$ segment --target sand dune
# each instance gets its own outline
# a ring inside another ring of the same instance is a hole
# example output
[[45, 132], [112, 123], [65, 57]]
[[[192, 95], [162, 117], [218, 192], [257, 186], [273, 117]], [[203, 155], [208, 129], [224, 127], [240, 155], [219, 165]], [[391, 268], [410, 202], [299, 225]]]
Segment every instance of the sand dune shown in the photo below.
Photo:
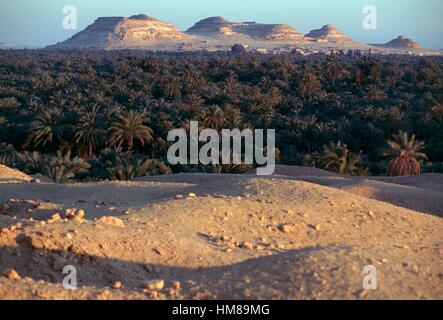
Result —
[[[146, 178], [130, 182], [109, 182], [62, 185], [47, 184], [0, 182], [0, 204], [4, 203], [0, 216], [0, 272], [13, 268], [21, 277], [20, 281], [0, 276], [0, 298], [45, 299], [327, 299], [443, 299], [442, 231], [441, 176], [402, 178], [358, 178], [344, 177], [310, 169], [285, 167], [286, 173], [296, 172], [295, 176], [281, 175], [263, 178], [252, 175], [220, 175], [186, 174]], [[79, 290], [63, 290], [61, 265], [72, 264], [78, 269]], [[373, 264], [378, 270], [378, 290], [364, 291], [362, 268]], [[62, 217], [69, 207], [86, 211], [85, 219], [49, 219], [57, 211]], [[155, 290], [145, 283], [155, 279], [164, 281], [164, 288]], [[117, 280], [123, 285], [119, 290], [111, 288]], [[96, 220], [108, 216], [115, 216], [121, 220], [106, 219]]]

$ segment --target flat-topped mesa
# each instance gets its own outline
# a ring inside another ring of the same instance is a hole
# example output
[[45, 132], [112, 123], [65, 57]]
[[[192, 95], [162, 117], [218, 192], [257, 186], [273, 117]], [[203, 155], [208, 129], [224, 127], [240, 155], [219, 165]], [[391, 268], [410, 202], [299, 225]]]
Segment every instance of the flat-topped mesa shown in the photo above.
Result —
[[303, 34], [295, 30], [292, 26], [284, 24], [265, 24], [253, 22], [232, 22], [222, 17], [209, 17], [198, 22], [192, 27], [185, 32], [188, 34], [199, 36], [214, 37], [218, 38], [249, 37], [257, 40], [276, 41], [290, 41], [303, 41], [304, 37]]
[[338, 29], [331, 25], [327, 24], [321, 28], [313, 30], [309, 33], [304, 36], [312, 41], [316, 42], [335, 43], [348, 43], [354, 41]]
[[399, 48], [419, 49], [421, 49], [421, 48], [420, 44], [404, 36], [400, 36], [392, 40], [385, 44], [386, 47]]
[[222, 17], [210, 17], [197, 22], [194, 26], [190, 28], [185, 32], [188, 34], [206, 36], [213, 36], [219, 34], [228, 34], [233, 31], [231, 30], [232, 22]]
[[76, 48], [84, 49], [88, 48], [97, 49], [113, 49], [128, 48], [147, 47], [153, 42], [173, 42], [187, 40], [191, 37], [181, 32], [174, 26], [151, 17], [141, 14], [127, 18], [123, 17], [105, 17], [99, 18], [91, 25], [84, 30], [76, 34], [71, 38], [63, 42], [49, 47], [53, 48], [69, 49]]

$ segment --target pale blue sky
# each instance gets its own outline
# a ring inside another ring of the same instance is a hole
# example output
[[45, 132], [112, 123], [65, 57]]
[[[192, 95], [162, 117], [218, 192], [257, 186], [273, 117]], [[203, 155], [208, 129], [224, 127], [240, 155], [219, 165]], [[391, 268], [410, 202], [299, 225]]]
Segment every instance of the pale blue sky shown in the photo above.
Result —
[[[174, 24], [181, 30], [185, 30], [201, 19], [211, 16], [221, 16], [234, 21], [254, 21], [268, 23], [289, 23], [304, 33], [328, 23], [336, 26], [356, 40], [371, 43], [384, 43], [401, 34], [412, 38], [428, 48], [443, 48], [443, 0], [219, 0], [215, 1], [207, 0], [0, 0], [0, 42], [10, 42], [17, 45], [29, 45], [42, 46], [65, 40], [76, 32], [64, 30], [62, 26], [63, 15], [62, 10], [65, 5], [75, 5], [78, 10], [78, 31], [82, 30], [99, 16], [127, 16], [143, 13]], [[367, 4], [376, 5], [378, 12], [378, 30], [365, 30], [362, 26], [363, 15], [362, 9]]]

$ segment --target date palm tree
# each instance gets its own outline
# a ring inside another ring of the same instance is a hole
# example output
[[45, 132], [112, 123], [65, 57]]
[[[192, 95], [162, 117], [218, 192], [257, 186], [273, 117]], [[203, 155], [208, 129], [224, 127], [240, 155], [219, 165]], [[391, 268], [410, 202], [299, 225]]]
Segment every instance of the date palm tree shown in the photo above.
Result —
[[100, 117], [98, 105], [93, 105], [91, 109], [80, 112], [78, 124], [76, 125], [75, 132], [75, 143], [85, 145], [87, 149], [87, 156], [90, 157], [94, 155], [94, 150], [99, 144], [102, 136], [104, 135], [102, 122]]
[[318, 91], [320, 89], [321, 85], [320, 81], [317, 78], [314, 74], [310, 73], [308, 73], [303, 79], [301, 83], [300, 84], [299, 89], [302, 95], [304, 96], [308, 96], [312, 95]]
[[408, 133], [400, 130], [398, 134], [392, 136], [392, 139], [387, 141], [388, 146], [385, 150], [383, 155], [389, 157], [394, 158], [389, 162], [388, 173], [389, 176], [400, 176], [417, 175], [421, 173], [420, 164], [417, 159], [427, 159], [427, 157], [424, 153], [420, 152], [424, 147], [424, 142], [418, 141], [415, 139], [415, 135], [409, 136]]
[[127, 150], [132, 152], [134, 141], [139, 141], [142, 146], [146, 143], [152, 142], [153, 138], [153, 133], [152, 129], [148, 127], [143, 124], [145, 120], [144, 114], [138, 112], [132, 111], [128, 111], [118, 116], [118, 120], [112, 124], [111, 129], [112, 135], [110, 140], [111, 144], [120, 147], [125, 143], [127, 144]]
[[55, 142], [60, 143], [63, 136], [62, 113], [60, 109], [48, 109], [50, 110], [45, 110], [40, 113], [31, 124], [30, 132], [27, 140], [24, 147], [28, 147], [32, 145], [35, 149], [40, 146], [45, 147], [49, 143]]
[[337, 55], [334, 53], [332, 53], [331, 56], [328, 57], [328, 59], [326, 67], [328, 76], [332, 83], [332, 85], [335, 85], [337, 79], [339, 74], [339, 70], [338, 63]]
[[340, 140], [336, 143], [331, 142], [328, 146], [324, 146], [324, 150], [319, 164], [321, 168], [342, 174], [357, 175], [367, 175], [366, 171], [362, 165], [361, 152], [357, 154], [351, 152], [348, 148], [346, 144], [343, 144]]

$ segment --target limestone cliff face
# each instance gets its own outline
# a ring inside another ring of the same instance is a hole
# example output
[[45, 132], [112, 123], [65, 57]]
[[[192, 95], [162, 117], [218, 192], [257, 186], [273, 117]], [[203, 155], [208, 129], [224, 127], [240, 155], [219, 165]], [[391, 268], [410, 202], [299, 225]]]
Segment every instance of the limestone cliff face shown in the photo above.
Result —
[[399, 48], [419, 49], [421, 49], [421, 48], [420, 44], [404, 36], [400, 36], [396, 38], [385, 44], [386, 47]]
[[305, 35], [308, 38], [312, 41], [316, 42], [335, 43], [346, 43], [353, 42], [353, 40], [351, 39], [345, 34], [338, 29], [333, 26], [329, 24], [328, 24], [319, 29], [312, 30], [311, 32]]
[[259, 40], [288, 42], [299, 41], [304, 41], [304, 35], [297, 31], [291, 26], [283, 24], [264, 24], [253, 22], [232, 22], [222, 17], [211, 17], [198, 22], [192, 27], [186, 31], [187, 34], [199, 36], [222, 38], [244, 37], [248, 37]]
[[[102, 17], [98, 19], [84, 30], [76, 34], [66, 41], [47, 47], [51, 49], [139, 49], [164, 50], [210, 50], [217, 48], [230, 47], [234, 43], [244, 43], [252, 48], [256, 47], [288, 45], [294, 45], [318, 43], [340, 47], [342, 45], [364, 45], [350, 39], [347, 35], [331, 25], [326, 25], [319, 29], [313, 30], [305, 36], [288, 24], [267, 24], [252, 22], [233, 22], [221, 17], [212, 17], [201, 20], [185, 32], [181, 32], [173, 25], [142, 14], [129, 17]], [[373, 45], [382, 48], [399, 48], [420, 49], [421, 45], [403, 36], [401, 36], [383, 45]], [[0, 50], [9, 46], [0, 44]]]
[[174, 26], [145, 15], [136, 15], [128, 18], [122, 17], [107, 17], [99, 18], [91, 25], [71, 38], [52, 47], [53, 48], [86, 48], [109, 49], [146, 47], [153, 42], [172, 42], [189, 39], [189, 36], [181, 32]]

